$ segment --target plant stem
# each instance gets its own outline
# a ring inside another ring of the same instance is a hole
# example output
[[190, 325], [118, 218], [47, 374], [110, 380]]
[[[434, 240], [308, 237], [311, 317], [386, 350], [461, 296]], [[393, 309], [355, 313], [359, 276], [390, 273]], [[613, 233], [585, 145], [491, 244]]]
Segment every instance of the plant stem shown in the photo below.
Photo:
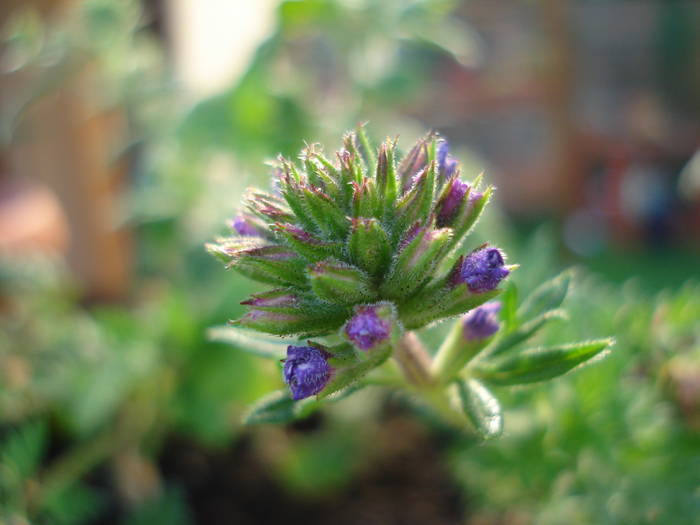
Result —
[[404, 334], [397, 344], [394, 353], [394, 357], [406, 378], [413, 385], [419, 388], [423, 389], [431, 387], [434, 383], [431, 371], [431, 358], [422, 343], [414, 332], [410, 331]]

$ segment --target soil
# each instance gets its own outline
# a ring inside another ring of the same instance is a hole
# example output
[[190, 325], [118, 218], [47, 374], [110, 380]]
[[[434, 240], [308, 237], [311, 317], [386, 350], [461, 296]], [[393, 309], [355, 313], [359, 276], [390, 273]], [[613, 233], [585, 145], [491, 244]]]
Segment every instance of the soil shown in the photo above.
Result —
[[[334, 493], [312, 501], [292, 495], [269, 473], [265, 463], [256, 453], [252, 435], [243, 435], [227, 450], [209, 451], [183, 437], [173, 437], [166, 444], [161, 457], [160, 468], [165, 481], [179, 486], [187, 498], [195, 523], [206, 525], [286, 524], [381, 525], [449, 525], [465, 523], [464, 502], [441, 461], [441, 439], [413, 417], [397, 413], [385, 415], [376, 445], [378, 455], [345, 486]], [[315, 433], [325, 423], [319, 415], [287, 428], [289, 432]]]

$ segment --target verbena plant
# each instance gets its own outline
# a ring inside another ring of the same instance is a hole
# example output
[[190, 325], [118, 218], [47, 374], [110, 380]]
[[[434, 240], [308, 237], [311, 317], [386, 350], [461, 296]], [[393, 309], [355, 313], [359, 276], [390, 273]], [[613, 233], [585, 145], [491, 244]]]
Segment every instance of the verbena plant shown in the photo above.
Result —
[[[560, 306], [567, 292], [571, 274], [565, 273], [541, 285], [518, 307], [514, 289], [503, 295], [501, 285], [518, 266], [506, 264], [504, 251], [487, 243], [466, 252], [462, 246], [493, 194], [493, 186], [482, 187], [481, 175], [471, 182], [462, 180], [458, 162], [449, 153], [448, 143], [434, 132], [421, 139], [402, 157], [395, 141], [388, 139], [375, 149], [362, 128], [344, 135], [343, 146], [331, 161], [315, 143], [301, 151], [300, 166], [282, 157], [273, 164], [274, 178], [271, 191], [249, 189], [240, 212], [230, 223], [232, 234], [206, 246], [229, 267], [253, 279], [275, 287], [244, 300], [249, 312], [229, 327], [212, 330], [213, 338], [228, 340], [258, 355], [282, 361], [282, 376], [288, 387], [263, 398], [250, 410], [246, 422], [283, 422], [308, 414], [323, 403], [339, 399], [370, 384], [385, 385], [410, 393], [421, 405], [456, 427], [469, 428], [485, 438], [498, 435], [504, 427], [499, 403], [488, 388], [492, 385], [515, 385], [552, 379], [606, 353], [613, 339], [602, 339], [528, 349], [526, 342], [551, 321], [566, 318]], [[416, 331], [452, 317], [457, 320], [433, 356], [423, 345]], [[259, 336], [255, 332], [298, 339], [290, 344]]]

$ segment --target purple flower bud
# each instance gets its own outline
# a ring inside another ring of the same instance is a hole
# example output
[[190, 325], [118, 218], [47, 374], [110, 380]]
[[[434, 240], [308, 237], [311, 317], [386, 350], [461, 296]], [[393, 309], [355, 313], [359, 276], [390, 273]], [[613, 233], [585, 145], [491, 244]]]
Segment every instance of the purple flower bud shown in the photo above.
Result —
[[437, 146], [437, 151], [438, 171], [443, 180], [447, 180], [453, 176], [456, 170], [458, 163], [456, 159], [449, 154], [449, 143], [446, 141], [440, 141]]
[[473, 310], [463, 317], [462, 323], [463, 325], [463, 335], [466, 340], [480, 340], [488, 338], [497, 332], [499, 328], [498, 314], [501, 308], [501, 303], [497, 301], [491, 301]]
[[[457, 178], [449, 180], [449, 189], [440, 204], [437, 216], [437, 225], [442, 226], [449, 224], [454, 217], [455, 213], [464, 199], [469, 189], [469, 185]], [[471, 197], [468, 201], [472, 202]]]
[[231, 221], [231, 225], [234, 230], [241, 236], [249, 236], [254, 237], [259, 236], [258, 230], [251, 224], [249, 219], [245, 215], [239, 214]]
[[458, 282], [463, 282], [467, 284], [470, 291], [478, 293], [490, 291], [496, 288], [502, 279], [509, 275], [509, 271], [505, 266], [504, 258], [500, 250], [493, 248], [483, 248], [468, 255], [463, 261], [458, 278]]
[[291, 346], [287, 347], [287, 357], [284, 363], [283, 375], [285, 383], [288, 384], [294, 400], [300, 400], [316, 394], [324, 388], [331, 377], [331, 367], [327, 361], [327, 355], [320, 349], [308, 346]]
[[345, 331], [348, 338], [357, 347], [363, 350], [369, 350], [385, 340], [389, 337], [391, 330], [391, 325], [389, 320], [380, 318], [377, 314], [375, 306], [357, 307], [356, 315], [349, 320], [345, 328]]
[[248, 299], [239, 304], [262, 309], [277, 309], [281, 312], [283, 308], [293, 310], [298, 308], [298, 296], [290, 292], [286, 289], [274, 289], [270, 291], [254, 294]]

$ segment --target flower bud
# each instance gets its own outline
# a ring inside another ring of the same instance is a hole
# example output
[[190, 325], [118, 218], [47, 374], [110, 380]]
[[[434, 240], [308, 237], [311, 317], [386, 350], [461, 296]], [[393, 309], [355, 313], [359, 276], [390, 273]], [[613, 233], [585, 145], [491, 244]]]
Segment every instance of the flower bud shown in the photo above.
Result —
[[374, 306], [363, 306], [356, 308], [356, 313], [347, 323], [345, 327], [345, 333], [348, 339], [359, 349], [366, 351], [389, 339], [391, 331], [391, 324], [389, 320], [378, 315], [378, 307]]
[[310, 266], [307, 271], [311, 287], [316, 296], [325, 301], [342, 305], [372, 300], [375, 295], [369, 276], [361, 270], [351, 265], [333, 259], [329, 259]]
[[351, 201], [352, 205], [353, 217], [370, 217], [376, 215], [380, 207], [380, 203], [378, 198], [375, 180], [364, 177], [360, 182], [351, 182], [352, 193], [352, 197]]
[[351, 232], [347, 244], [351, 261], [374, 277], [379, 277], [385, 272], [390, 262], [392, 249], [386, 232], [378, 220], [374, 218], [352, 218]]
[[318, 229], [326, 235], [332, 237], [343, 239], [347, 233], [349, 226], [349, 221], [342, 209], [340, 209], [335, 201], [320, 188], [303, 186], [301, 190], [306, 208], [312, 217]]
[[340, 256], [342, 252], [342, 247], [341, 243], [326, 242], [307, 232], [299, 227], [289, 224], [276, 223], [271, 229], [280, 234], [292, 248], [294, 248], [297, 252], [310, 260], [314, 260]]
[[328, 355], [321, 349], [309, 346], [291, 346], [287, 347], [287, 357], [284, 361], [283, 375], [285, 383], [288, 384], [294, 400], [300, 400], [319, 393], [325, 387], [332, 375], [332, 368], [328, 362]]
[[240, 304], [258, 309], [279, 312], [295, 312], [299, 307], [299, 297], [286, 288], [280, 288], [252, 295], [251, 298], [241, 302]]
[[[341, 326], [347, 315], [346, 310], [338, 307], [325, 306], [309, 303], [299, 304], [297, 308], [292, 308], [289, 302], [286, 306], [269, 306], [270, 300], [262, 300], [264, 306], [254, 306], [241, 318], [231, 322], [232, 325], [239, 326], [275, 335], [286, 336], [295, 335], [314, 336], [332, 331]], [[255, 303], [257, 299], [253, 298], [249, 303]]]
[[501, 303], [497, 301], [491, 301], [477, 308], [465, 315], [462, 321], [462, 330], [464, 339], [470, 341], [487, 339], [496, 333], [500, 327], [498, 317], [501, 307]]
[[438, 143], [437, 148], [438, 173], [442, 180], [446, 180], [452, 177], [456, 171], [458, 163], [456, 159], [449, 154], [449, 143], [443, 140]]
[[423, 286], [432, 276], [432, 272], [440, 262], [452, 237], [452, 230], [448, 228], [434, 230], [426, 227], [419, 226], [418, 228], [409, 230], [409, 236], [413, 238], [401, 249], [381, 289], [384, 294], [391, 298], [400, 298], [410, 296]]
[[398, 193], [398, 182], [394, 162], [395, 144], [388, 140], [380, 146], [377, 160], [376, 175], [378, 195], [380, 203], [383, 207], [382, 214], [386, 210], [392, 209]]
[[491, 336], [496, 333], [499, 327], [497, 315], [501, 307], [499, 302], [492, 301], [484, 304], [474, 309], [453, 325], [453, 327], [448, 336], [438, 350], [432, 365], [433, 374], [440, 382], [448, 382], [456, 376], [464, 366], [489, 344]]
[[505, 267], [505, 263], [502, 252], [495, 248], [483, 248], [469, 254], [463, 261], [461, 268], [457, 277], [457, 281], [466, 283], [470, 291], [477, 293], [487, 292], [495, 289], [502, 280], [509, 275], [510, 271]]
[[229, 260], [228, 266], [235, 269], [242, 274], [252, 279], [265, 283], [281, 285], [303, 285], [306, 281], [303, 271], [305, 262], [293, 251], [282, 246], [271, 245], [228, 253]]
[[450, 226], [462, 206], [471, 204], [471, 199], [468, 197], [470, 188], [468, 184], [462, 181], [459, 178], [455, 177], [448, 180], [441, 198], [437, 206], [437, 213], [436, 222], [438, 226]]
[[415, 176], [427, 165], [428, 159], [428, 145], [433, 136], [429, 135], [418, 141], [402, 160], [399, 166], [398, 171], [401, 183], [402, 191], [406, 191], [410, 187]]
[[426, 222], [431, 214], [433, 206], [433, 199], [435, 195], [436, 179], [436, 163], [432, 162], [416, 175], [410, 188], [399, 200], [396, 207], [397, 217], [397, 223], [402, 228], [407, 226], [417, 221]]
[[292, 211], [288, 206], [286, 202], [277, 196], [260, 190], [253, 189], [249, 189], [244, 196], [244, 205], [249, 212], [265, 220], [271, 219], [277, 221], [291, 221], [295, 219]]
[[246, 216], [242, 214], [238, 214], [231, 222], [231, 226], [239, 235], [244, 236], [248, 236], [255, 237], [260, 235], [258, 230], [252, 223], [251, 218]]

